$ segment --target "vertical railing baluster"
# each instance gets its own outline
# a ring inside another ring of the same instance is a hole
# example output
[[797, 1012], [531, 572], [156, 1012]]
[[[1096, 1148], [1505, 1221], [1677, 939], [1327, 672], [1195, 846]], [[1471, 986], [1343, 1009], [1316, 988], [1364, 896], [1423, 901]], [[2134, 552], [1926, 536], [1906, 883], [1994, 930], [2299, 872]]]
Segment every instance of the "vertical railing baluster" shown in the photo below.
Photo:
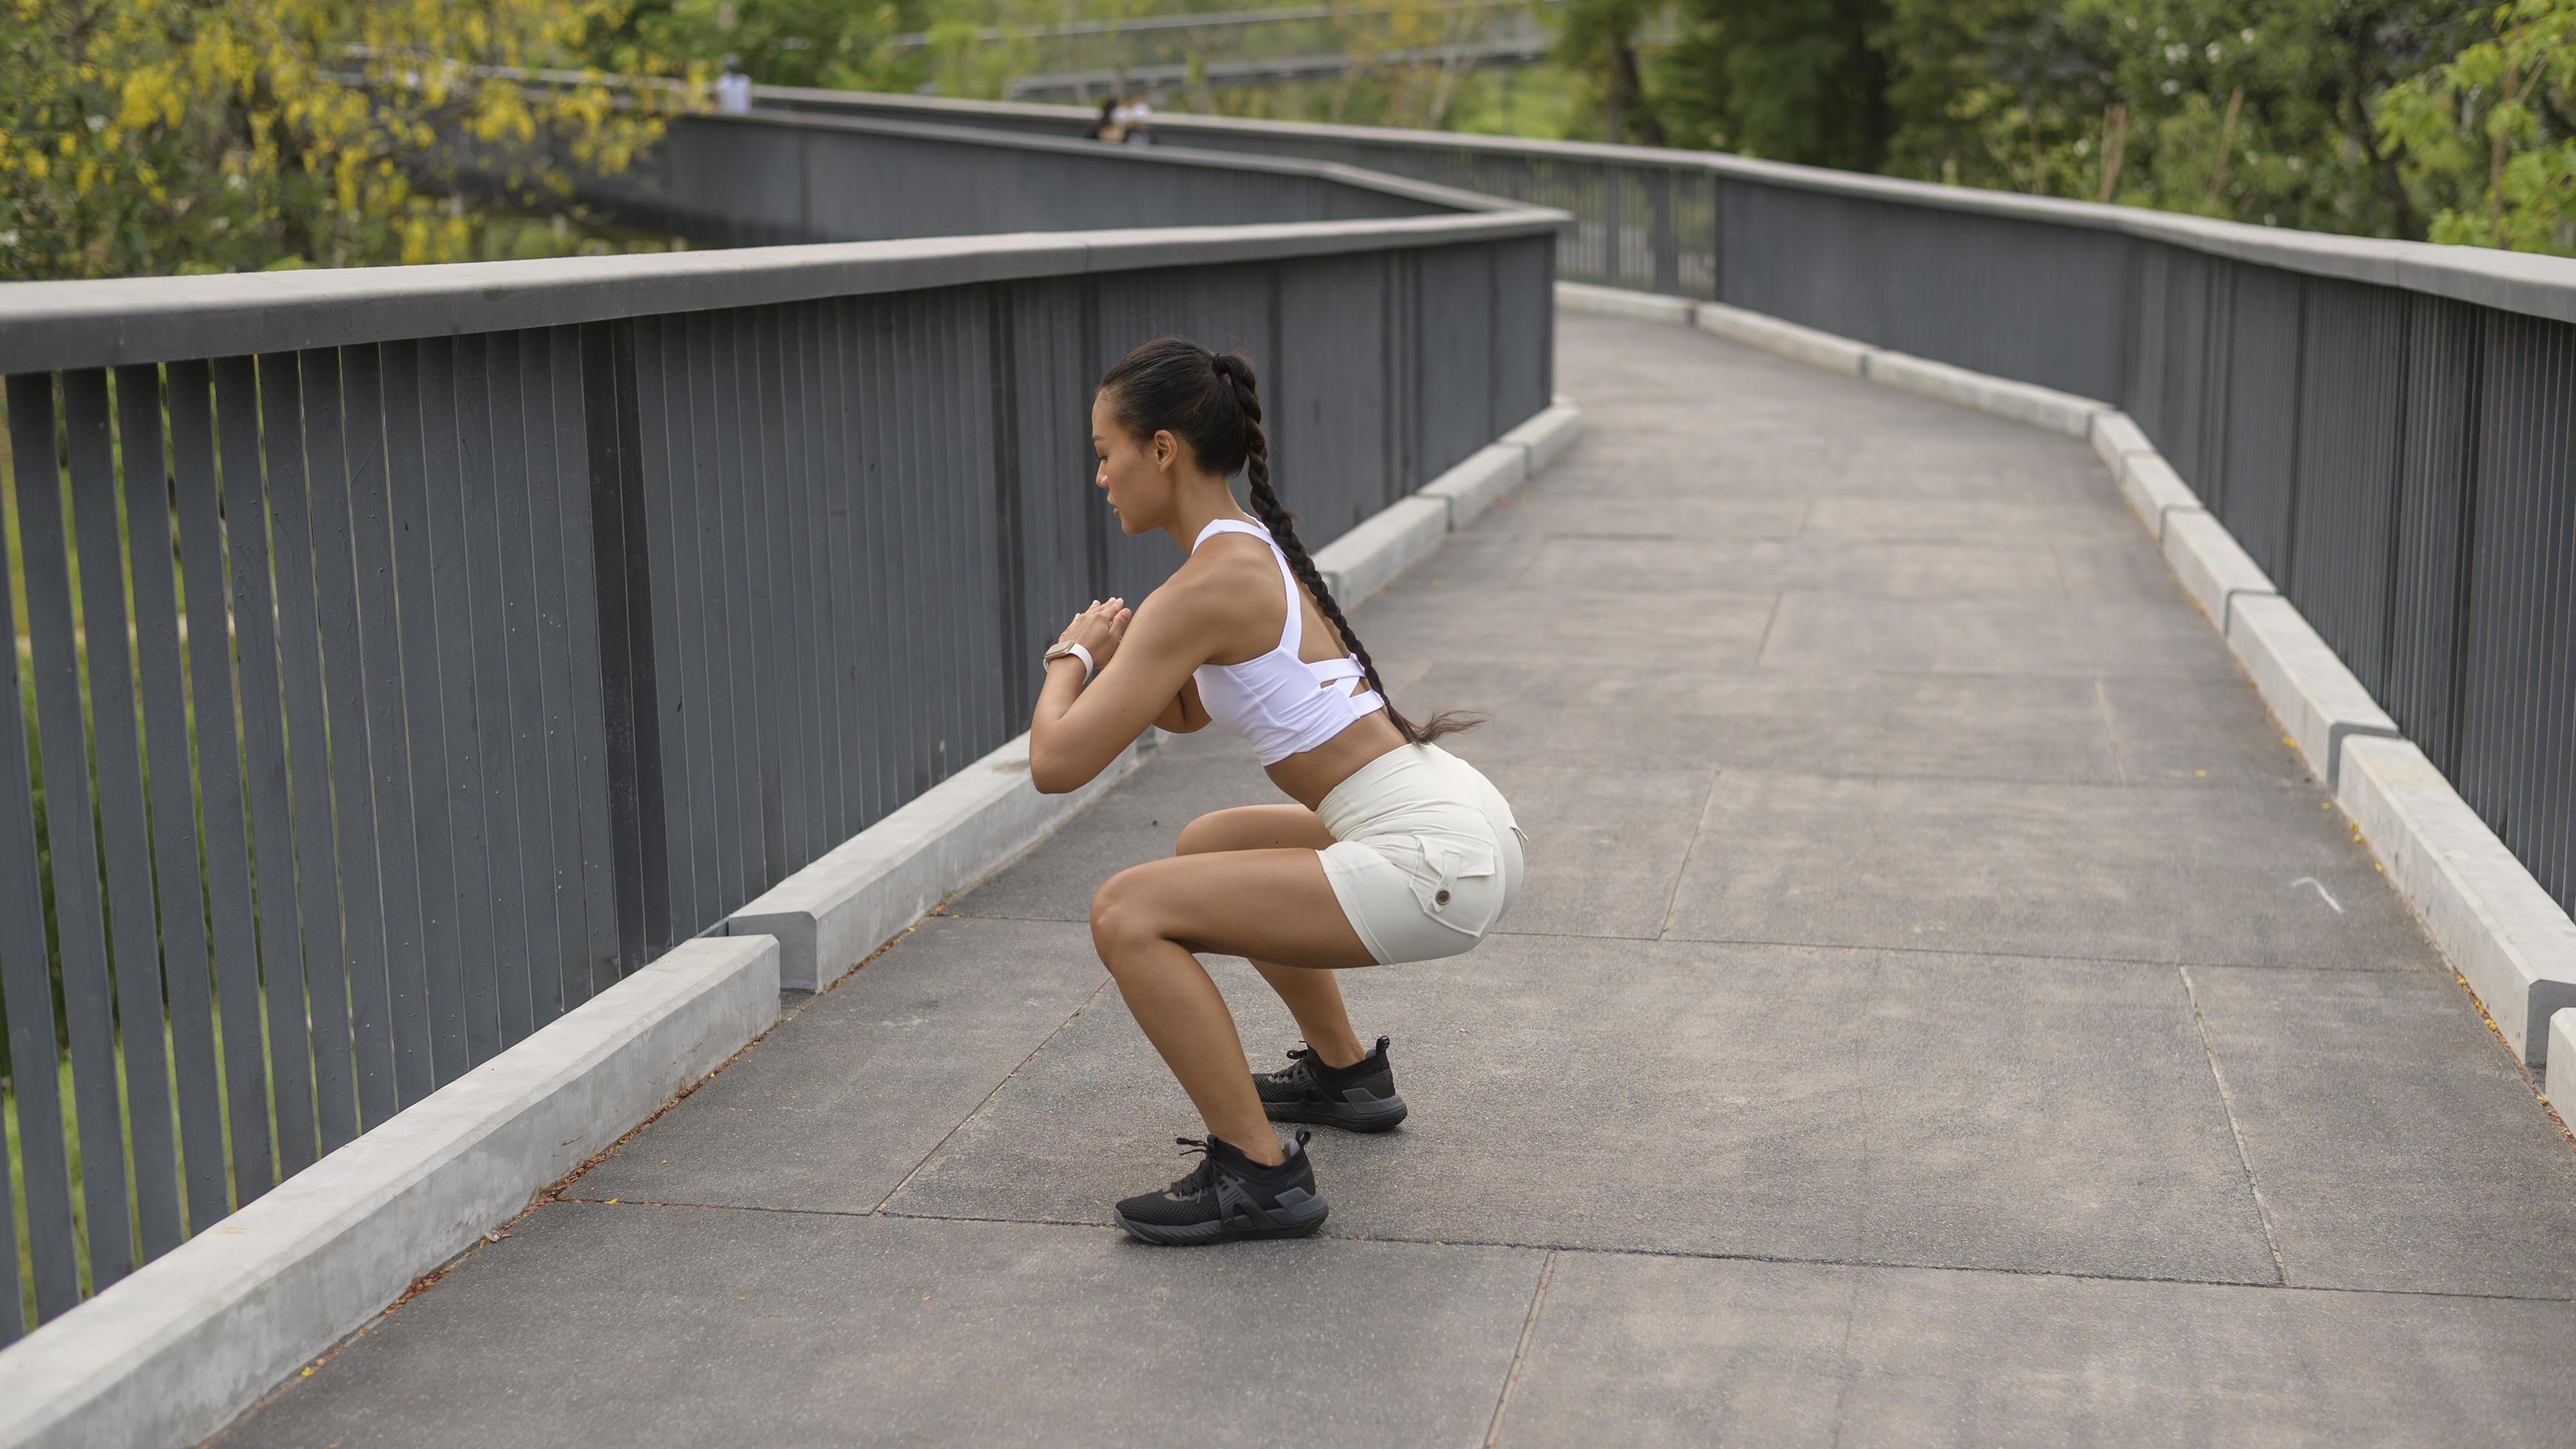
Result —
[[674, 525], [684, 535], [682, 593], [690, 603], [685, 629], [692, 632], [700, 702], [691, 729], [692, 751], [713, 804], [700, 873], [702, 882], [712, 881], [719, 911], [728, 912], [751, 900], [743, 880], [742, 794], [735, 779], [739, 701], [733, 677], [739, 657], [732, 640], [731, 605], [721, 498], [725, 485], [718, 426], [724, 382], [715, 359], [714, 319], [700, 311], [684, 318], [684, 394], [671, 402], [688, 413], [689, 483], [683, 494], [690, 506]]
[[549, 363], [552, 375], [567, 617], [568, 670], [575, 696], [571, 710], [581, 855], [584, 946], [590, 995], [605, 989], [619, 978], [616, 878], [610, 839], [607, 722], [595, 556], [587, 384], [582, 330], [571, 325], [548, 329]]
[[454, 527], [451, 519], [432, 520], [432, 458], [442, 459], [438, 476], [445, 477], [454, 449], [452, 419], [432, 430], [421, 343], [384, 344], [380, 356], [387, 459], [382, 524], [391, 552], [380, 568], [360, 572], [371, 601], [365, 643], [371, 674], [388, 681], [384, 691], [399, 698], [371, 700], [371, 728], [381, 737], [404, 733], [408, 778], [396, 778], [384, 765], [379, 768], [379, 798], [403, 793], [409, 798], [421, 940], [416, 964], [395, 974], [393, 999], [397, 1040], [427, 1054], [428, 1080], [434, 1085], [454, 1080], [472, 1065], [464, 1030], [462, 929], [442, 715], [442, 680], [433, 540], [435, 526]]
[[241, 754], [237, 743], [233, 657], [210, 370], [204, 362], [176, 362], [167, 369], [173, 479], [186, 610], [187, 673], [194, 718], [207, 895], [212, 928], [212, 967], [168, 972], [191, 1231], [201, 1231], [231, 1209], [224, 1132], [227, 1086], [233, 1135], [245, 1146], [255, 1141], [264, 1162], [270, 1129], [264, 1085], [244, 1072], [241, 1084], [225, 1080], [226, 1057], [252, 1067], [261, 1056], [258, 1032], [247, 1032], [247, 1049], [218, 1054], [217, 1001], [240, 1004], [235, 1021], [256, 1024], [259, 944], [247, 837]]
[[[352, 491], [381, 488], [383, 461], [380, 416], [353, 426], [350, 415], [372, 401], [352, 387], [336, 348], [304, 352], [301, 369], [304, 392], [311, 552], [325, 681], [336, 841], [345, 914], [342, 972], [308, 976], [315, 1004], [318, 1061], [321, 1040], [328, 1039], [333, 1060], [352, 1060], [362, 1128], [384, 1121], [403, 1105], [395, 1070], [387, 979], [390, 954], [417, 950], [417, 899], [398, 925], [380, 857], [386, 844], [375, 809], [375, 745], [369, 728], [366, 665], [360, 654]], [[325, 985], [346, 1000], [326, 996]], [[402, 844], [410, 846], [405, 820]]]
[[636, 469], [641, 507], [635, 521], [643, 539], [648, 572], [660, 586], [649, 589], [650, 633], [659, 657], [655, 660], [657, 753], [650, 765], [662, 782], [663, 828], [668, 846], [656, 885], [666, 896], [678, 936], [695, 931], [693, 842], [696, 816], [702, 805], [694, 789], [685, 749], [685, 710], [696, 704], [681, 645], [674, 588], [668, 585], [677, 567], [671, 527], [674, 460], [671, 411], [666, 394], [665, 319], [645, 318], [634, 323], [635, 388], [638, 402]]
[[371, 796], [383, 917], [383, 970], [357, 999], [362, 1060], [391, 1070], [391, 1098], [398, 1107], [420, 1100], [439, 1085], [427, 1011], [431, 910], [439, 905], [426, 889], [405, 706], [408, 685], [400, 641], [390, 498], [397, 472], [416, 474], [420, 467], [417, 396], [408, 377], [388, 377], [386, 350], [374, 345], [355, 345], [342, 350], [346, 434], [349, 454], [344, 508], [352, 565], [359, 707], [368, 741], [366, 785]]
[[575, 714], [596, 705], [596, 683], [584, 687], [572, 671], [572, 599], [565, 570], [564, 502], [568, 487], [578, 496], [583, 459], [566, 454], [559, 406], [578, 407], [579, 396], [559, 400], [553, 333], [530, 333], [522, 342], [521, 374], [529, 455], [529, 535], [535, 591], [546, 789], [538, 841], [544, 864], [545, 914], [555, 927], [551, 949], [535, 955], [535, 969], [554, 983], [550, 993], [569, 1011], [593, 995], [587, 938], [587, 908], [582, 867], [582, 806]]
[[[72, 473], [99, 816], [104, 836], [128, 1137], [141, 1263], [175, 1247], [183, 1236], [167, 1058], [160, 933], [154, 885], [153, 842], [129, 636], [117, 462], [103, 449], [89, 458], [75, 430]], [[148, 504], [141, 525], [159, 537], [157, 555], [137, 555], [136, 574], [157, 568], [157, 586], [138, 577], [134, 627], [154, 637], [153, 657], [170, 671], [152, 692], [174, 706], [161, 721], [165, 758], [175, 753], [174, 779], [163, 781], [163, 806], [184, 835], [185, 867], [174, 857], [169, 866], [172, 889], [188, 888], [172, 943], [174, 965], [192, 940], [196, 964], [204, 962], [202, 900], [195, 892], [194, 813], [182, 712], [176, 705], [178, 679], [158, 368], [119, 367], [114, 379], [121, 472]]]
[[581, 337], [601, 673], [604, 682], [610, 846], [615, 867], [618, 958], [621, 973], [637, 964], [645, 942], [643, 903], [652, 890], [643, 860], [640, 718], [645, 707], [638, 686], [648, 626], [631, 575], [629, 536], [632, 524], [625, 474], [632, 455], [622, 448], [622, 409], [628, 395], [617, 373], [632, 358], [619, 347], [611, 324], [585, 325]]
[[[502, 570], [496, 454], [524, 446], [522, 437], [501, 435], [505, 416], [496, 414], [495, 351], [516, 348], [508, 333], [458, 338], [455, 368], [465, 565], [465, 595], [469, 603], [474, 687], [472, 729], [479, 768], [472, 779], [480, 794], [486, 879], [493, 934], [493, 974], [500, 1044], [505, 1048], [525, 1038], [536, 1024], [529, 975], [530, 942], [524, 896], [515, 758], [510, 729], [509, 655]], [[509, 424], [517, 421], [515, 400], [505, 417]]]
[[[305, 920], [295, 866], [299, 847], [295, 834], [267, 515], [259, 384], [254, 359], [236, 356], [213, 363], [221, 477], [220, 522], [228, 554], [229, 597], [237, 645], [245, 791], [248, 798], [259, 940], [259, 957], [218, 974], [217, 999], [227, 1020], [265, 1022], [265, 1053], [260, 1032], [235, 1031], [224, 1038], [224, 1059], [236, 1207], [313, 1160], [316, 1126], [309, 1049], [302, 1006]], [[275, 1151], [271, 1154], [268, 1097], [273, 1095]], [[246, 1121], [245, 1105], [257, 1110], [256, 1121]]]
[[[98, 1164], [123, 1162], [123, 1111], [118, 1092], [107, 928], [99, 887], [100, 863], [92, 812], [79, 642], [82, 619], [75, 615], [60, 485], [41, 476], [17, 492], [37, 696], [65, 1019], [68, 1025], [82, 1173], [77, 1186], [85, 1215], [91, 1289], [104, 1290], [134, 1267], [128, 1195], [122, 1171], [102, 1171]], [[62, 374], [63, 432], [75, 485], [83, 471], [102, 478], [110, 472], [106, 384], [95, 370]]]
[[543, 430], [551, 441], [551, 418], [531, 419], [527, 405], [525, 351], [536, 348], [542, 366], [545, 334], [520, 330], [495, 337], [488, 375], [494, 433], [493, 488], [502, 671], [506, 708], [502, 716], [511, 769], [512, 790], [508, 803], [518, 874], [514, 890], [520, 914], [531, 1028], [542, 1027], [561, 1015], [565, 1004], [554, 896], [544, 718], [531, 496], [532, 433]]
[[[35, 1309], [40, 1320], [65, 1312], [80, 1301], [73, 1191], [60, 1088], [37, 831], [22, 691], [7, 548], [0, 546], [0, 621], [12, 644], [0, 666], [0, 684], [5, 684], [5, 717], [0, 717], [0, 1005], [6, 1005], [15, 1088], [19, 1099], [20, 1176], [26, 1198]], [[31, 513], [55, 517], [53, 553], [60, 554], [59, 492], [53, 377], [44, 374], [10, 375], [6, 384], [20, 541], [27, 553], [28, 627], [32, 643], [45, 638], [54, 607], [39, 591]], [[46, 651], [69, 648], [68, 592], [62, 592], [58, 640], [45, 640]], [[48, 795], [49, 812], [64, 809], [63, 797]], [[38, 492], [50, 502], [30, 507], [29, 496]], [[13, 1296], [7, 1322], [22, 1311]]]
[[486, 821], [484, 772], [487, 764], [478, 735], [480, 676], [476, 651], [472, 568], [473, 522], [465, 479], [469, 417], [463, 385], [468, 339], [429, 338], [419, 342], [425, 493], [423, 504], [429, 586], [420, 613], [438, 652], [436, 706], [417, 711], [436, 720], [456, 905], [459, 970], [452, 1010], [459, 1021], [466, 1062], [478, 1065], [503, 1049], [497, 939], [487, 832], [497, 827]]

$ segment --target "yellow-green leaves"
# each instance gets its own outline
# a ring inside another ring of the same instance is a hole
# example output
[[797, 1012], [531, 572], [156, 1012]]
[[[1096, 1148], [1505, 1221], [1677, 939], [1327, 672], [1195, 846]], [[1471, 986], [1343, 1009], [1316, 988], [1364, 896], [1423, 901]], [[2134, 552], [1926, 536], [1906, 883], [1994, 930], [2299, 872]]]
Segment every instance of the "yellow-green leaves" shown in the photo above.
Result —
[[[622, 169], [659, 135], [663, 111], [688, 102], [686, 93], [651, 89], [638, 104], [613, 105], [603, 78], [585, 71], [585, 43], [623, 20], [623, 0], [121, 0], [7, 0], [15, 34], [0, 50], [0, 278], [101, 276], [455, 260], [560, 247], [539, 214], [559, 210], [563, 186], [533, 158], [556, 153], [603, 172]], [[480, 198], [460, 216], [448, 206], [447, 139], [463, 137], [530, 156], [523, 195]], [[567, 78], [536, 86], [490, 78], [493, 69], [557, 72]], [[673, 69], [626, 49], [632, 73], [663, 74]]]

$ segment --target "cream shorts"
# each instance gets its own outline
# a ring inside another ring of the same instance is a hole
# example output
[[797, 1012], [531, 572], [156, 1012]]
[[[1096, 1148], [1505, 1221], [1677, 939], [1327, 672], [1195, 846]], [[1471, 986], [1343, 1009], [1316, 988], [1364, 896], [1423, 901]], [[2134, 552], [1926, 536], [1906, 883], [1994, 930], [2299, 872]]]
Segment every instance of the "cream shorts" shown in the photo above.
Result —
[[1319, 853], [1329, 882], [1350, 923], [1378, 964], [1435, 959], [1468, 951], [1501, 921], [1520, 886], [1524, 838], [1504, 797], [1480, 771], [1434, 744], [1403, 745], [1362, 767], [1320, 801], [1317, 814], [1337, 842]]

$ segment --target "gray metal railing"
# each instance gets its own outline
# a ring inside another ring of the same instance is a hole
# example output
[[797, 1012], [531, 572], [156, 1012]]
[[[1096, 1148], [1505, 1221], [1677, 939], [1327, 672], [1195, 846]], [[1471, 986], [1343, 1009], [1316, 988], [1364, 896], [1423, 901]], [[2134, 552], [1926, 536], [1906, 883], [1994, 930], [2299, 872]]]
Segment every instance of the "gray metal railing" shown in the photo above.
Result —
[[[0, 980], [22, 1144], [19, 1179], [37, 1316], [50, 1318], [602, 989], [1022, 730], [1041, 644], [1085, 598], [1148, 592], [1175, 559], [1124, 540], [1094, 499], [1087, 407], [1100, 370], [1135, 341], [1170, 331], [1249, 351], [1280, 420], [1273, 451], [1282, 490], [1319, 546], [1548, 404], [1556, 214], [1482, 208], [1388, 219], [822, 245], [528, 263], [19, 285], [0, 290], [0, 339], [35, 731], [0, 709]], [[18, 1260], [1, 1254], [0, 1342], [22, 1331]], [[1242, 173], [1311, 187], [1313, 169], [1259, 164]]]
[[[1559, 242], [1560, 278], [1729, 303], [1925, 357], [2106, 400], [2128, 412], [2364, 683], [2561, 905], [2576, 909], [2576, 260], [2302, 233], [2148, 211], [1938, 186], [1702, 153], [1174, 115], [1157, 117], [1157, 134], [1191, 146], [1339, 162], [1565, 210], [1578, 220]], [[1070, 108], [811, 91], [763, 91], [762, 104], [811, 113], [917, 118], [1061, 135], [1084, 119]]]
[[[1168, 226], [1248, 226], [1524, 209], [1520, 204], [1329, 162], [1173, 146], [1115, 146], [1077, 139], [878, 118], [766, 113], [746, 116], [687, 115], [673, 118], [665, 138], [626, 173], [579, 180], [578, 195], [632, 223], [720, 246]], [[501, 165], [467, 170], [479, 180], [507, 170]]]

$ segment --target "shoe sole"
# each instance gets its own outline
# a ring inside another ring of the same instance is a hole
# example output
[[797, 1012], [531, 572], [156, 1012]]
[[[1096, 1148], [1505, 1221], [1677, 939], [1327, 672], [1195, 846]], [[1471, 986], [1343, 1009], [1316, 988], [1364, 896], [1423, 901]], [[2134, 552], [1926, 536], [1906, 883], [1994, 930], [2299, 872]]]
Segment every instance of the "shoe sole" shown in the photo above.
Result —
[[1311, 1222], [1255, 1228], [1232, 1227], [1218, 1222], [1184, 1225], [1161, 1225], [1137, 1223], [1114, 1209], [1112, 1216], [1118, 1226], [1141, 1241], [1158, 1246], [1201, 1246], [1236, 1241], [1301, 1237], [1311, 1235], [1319, 1229], [1329, 1216], [1329, 1207], [1319, 1202], [1316, 1215]]
[[1349, 1103], [1265, 1102], [1265, 1111], [1269, 1120], [1331, 1126], [1358, 1133], [1381, 1133], [1395, 1128], [1409, 1116], [1409, 1108], [1399, 1097], [1365, 1106]]

